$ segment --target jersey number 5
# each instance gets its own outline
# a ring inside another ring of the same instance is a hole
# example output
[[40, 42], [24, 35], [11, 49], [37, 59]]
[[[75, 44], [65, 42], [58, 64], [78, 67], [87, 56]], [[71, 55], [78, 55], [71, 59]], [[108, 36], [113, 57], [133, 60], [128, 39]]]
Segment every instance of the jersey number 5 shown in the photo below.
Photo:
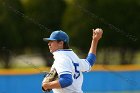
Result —
[[80, 64], [76, 63], [73, 62], [75, 69], [74, 79], [77, 79], [80, 75], [80, 71], [78, 69], [79, 65]]

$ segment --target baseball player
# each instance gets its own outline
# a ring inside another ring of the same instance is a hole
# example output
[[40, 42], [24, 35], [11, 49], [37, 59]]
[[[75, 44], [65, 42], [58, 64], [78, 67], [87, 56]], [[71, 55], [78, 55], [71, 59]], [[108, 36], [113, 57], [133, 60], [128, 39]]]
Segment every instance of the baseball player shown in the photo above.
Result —
[[64, 32], [60, 30], [61, 31], [56, 31], [52, 32], [52, 33], [49, 38], [43, 38], [43, 40], [48, 42], [48, 44], [50, 51], [54, 56], [54, 62], [51, 68], [52, 69], [54, 69], [55, 68], [58, 74], [58, 79], [50, 82], [48, 83], [43, 82], [42, 85], [42, 86], [45, 90], [50, 89], [52, 89], [54, 93], [83, 93], [82, 89], [81, 89], [83, 81], [83, 76], [82, 72], [86, 72], [90, 71], [90, 70], [94, 63], [96, 59], [96, 50], [98, 42], [102, 36], [103, 31], [101, 31], [103, 30], [98, 28], [94, 30], [93, 31], [92, 40], [88, 55], [86, 59], [81, 59], [74, 53], [72, 49], [69, 49], [69, 36]]

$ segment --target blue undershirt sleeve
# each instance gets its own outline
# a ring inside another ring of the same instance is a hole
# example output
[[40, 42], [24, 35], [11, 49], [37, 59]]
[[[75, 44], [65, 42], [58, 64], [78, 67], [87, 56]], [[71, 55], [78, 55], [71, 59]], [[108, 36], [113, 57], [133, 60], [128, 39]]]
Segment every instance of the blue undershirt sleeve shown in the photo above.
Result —
[[59, 82], [61, 86], [61, 88], [63, 88], [67, 87], [71, 85], [73, 81], [72, 79], [72, 75], [70, 74], [62, 74], [61, 76], [60, 74]]
[[93, 65], [94, 64], [96, 60], [96, 56], [92, 53], [89, 53], [86, 59], [90, 64], [92, 67]]

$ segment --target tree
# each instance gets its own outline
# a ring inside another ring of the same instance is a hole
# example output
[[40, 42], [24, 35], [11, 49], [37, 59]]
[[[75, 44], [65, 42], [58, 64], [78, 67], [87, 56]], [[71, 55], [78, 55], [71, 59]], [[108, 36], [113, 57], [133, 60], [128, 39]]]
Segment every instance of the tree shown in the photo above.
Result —
[[[112, 47], [116, 49], [120, 49], [120, 54], [122, 59], [121, 63], [131, 63], [132, 61], [135, 50], [139, 49], [140, 44], [138, 39], [137, 41], [138, 36], [139, 38], [138, 26], [140, 18], [139, 17], [140, 14], [139, 9], [140, 9], [139, 0], [116, 0], [118, 1], [110, 0], [83, 0], [81, 1], [77, 0], [73, 0], [73, 2], [68, 3], [68, 7], [65, 13], [65, 15], [63, 21], [63, 29], [69, 33], [71, 37], [72, 45], [79, 47], [83, 46], [82, 47], [81, 49], [85, 52], [88, 51], [89, 46], [91, 39], [90, 41], [91, 34], [90, 30], [93, 28], [95, 28], [99, 27], [103, 28], [104, 32], [103, 38], [99, 45], [99, 48], [110, 48]], [[133, 55], [130, 55], [131, 61], [131, 62], [126, 62], [123, 60], [127, 58], [123, 57], [128, 53], [125, 51], [130, 51], [134, 52]], [[110, 52], [108, 50], [103, 57], [108, 58], [107, 54]]]
[[[28, 0], [27, 2], [23, 2], [24, 7], [26, 16], [25, 15], [26, 26], [26, 30], [23, 35], [24, 35], [25, 45], [27, 47], [34, 48], [38, 48], [41, 53], [46, 61], [47, 61], [50, 55], [49, 53], [48, 55], [46, 50], [45, 50], [47, 46], [44, 43], [42, 39], [45, 37], [49, 37], [50, 33], [55, 30], [58, 30], [62, 28], [61, 26], [61, 22], [63, 14], [65, 10], [66, 5], [65, 4], [64, 0]], [[49, 62], [46, 64], [50, 66], [52, 63], [53, 62]]]
[[3, 0], [3, 1], [1, 0], [0, 3], [1, 4], [0, 7], [0, 13], [1, 11], [0, 16], [0, 41], [1, 53], [0, 53], [5, 63], [5, 68], [9, 68], [10, 67], [9, 64], [11, 55], [9, 54], [12, 52], [9, 52], [14, 50], [12, 49], [18, 49], [22, 47], [22, 37], [20, 35], [22, 30], [21, 28], [23, 20], [19, 14], [19, 11], [23, 11], [22, 6], [19, 0]]

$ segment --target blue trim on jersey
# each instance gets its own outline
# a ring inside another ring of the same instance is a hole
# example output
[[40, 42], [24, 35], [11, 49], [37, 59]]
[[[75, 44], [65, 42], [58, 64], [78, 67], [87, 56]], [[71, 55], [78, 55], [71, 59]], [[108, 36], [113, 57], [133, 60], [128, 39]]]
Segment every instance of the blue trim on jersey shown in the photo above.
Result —
[[68, 71], [64, 71], [59, 73], [60, 74], [66, 73], [69, 74], [67, 73], [72, 74], [72, 72]]
[[94, 64], [96, 60], [96, 56], [92, 53], [89, 53], [86, 59], [90, 64], [92, 67], [93, 65]]
[[71, 85], [73, 81], [72, 76], [71, 74], [62, 74], [61, 76], [60, 74], [59, 82], [61, 86], [61, 88], [63, 88], [67, 87]]
[[56, 50], [59, 51], [72, 51], [72, 49], [59, 49], [61, 50]]

